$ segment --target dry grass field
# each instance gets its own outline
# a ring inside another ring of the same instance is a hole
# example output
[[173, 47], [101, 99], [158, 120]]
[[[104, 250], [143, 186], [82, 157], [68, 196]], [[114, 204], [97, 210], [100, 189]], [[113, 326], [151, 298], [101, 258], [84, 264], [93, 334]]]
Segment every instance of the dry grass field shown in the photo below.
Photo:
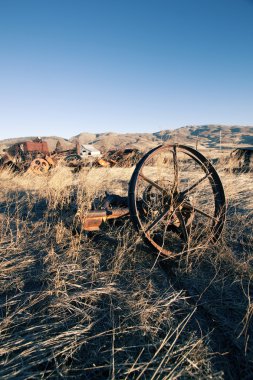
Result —
[[78, 209], [88, 210], [94, 197], [102, 196], [105, 190], [125, 196], [133, 168], [85, 168], [78, 174], [72, 174], [69, 168], [58, 167], [45, 176], [37, 176], [30, 174], [17, 175], [6, 171], [0, 173], [1, 182], [0, 197], [0, 284], [1, 322], [0, 379], [198, 379], [253, 379], [253, 305], [252, 301], [253, 259], [253, 177], [252, 173], [234, 174], [224, 170], [221, 159], [216, 166], [224, 186], [228, 205], [226, 226], [221, 240], [215, 245], [197, 251], [185, 259], [173, 261], [156, 256], [138, 237], [129, 220], [106, 225], [98, 232], [87, 234], [77, 231], [74, 217]]

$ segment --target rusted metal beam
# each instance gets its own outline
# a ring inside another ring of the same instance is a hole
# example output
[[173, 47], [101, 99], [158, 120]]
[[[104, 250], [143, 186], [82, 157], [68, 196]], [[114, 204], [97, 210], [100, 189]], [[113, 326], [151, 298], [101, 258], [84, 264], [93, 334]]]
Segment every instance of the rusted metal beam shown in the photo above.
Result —
[[127, 208], [113, 208], [115, 209], [105, 210], [93, 210], [89, 211], [84, 215], [80, 217], [83, 230], [88, 231], [94, 231], [99, 230], [102, 223], [107, 221], [108, 220], [120, 218], [129, 215], [129, 209]]

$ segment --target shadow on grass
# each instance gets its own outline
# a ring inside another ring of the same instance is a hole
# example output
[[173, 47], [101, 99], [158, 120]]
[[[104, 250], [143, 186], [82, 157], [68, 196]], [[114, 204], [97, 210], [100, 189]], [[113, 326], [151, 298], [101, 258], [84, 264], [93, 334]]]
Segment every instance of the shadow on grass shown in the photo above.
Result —
[[73, 235], [72, 223], [64, 223], [74, 217], [77, 206], [50, 209], [46, 198], [36, 198], [32, 192], [8, 193], [8, 199], [0, 204], [0, 212], [5, 215], [1, 238], [2, 272], [1, 279], [1, 317], [2, 339], [1, 378], [48, 378], [111, 379], [120, 378], [131, 379], [154, 378], [158, 379], [178, 377], [206, 378], [249, 379], [252, 373], [252, 327], [250, 310], [252, 293], [249, 272], [244, 272], [240, 261], [234, 256], [228, 244], [221, 244], [186, 261], [168, 262], [160, 257], [159, 261], [144, 244], [135, 242], [137, 238], [129, 221], [106, 226], [99, 232], [87, 236], [77, 233]]

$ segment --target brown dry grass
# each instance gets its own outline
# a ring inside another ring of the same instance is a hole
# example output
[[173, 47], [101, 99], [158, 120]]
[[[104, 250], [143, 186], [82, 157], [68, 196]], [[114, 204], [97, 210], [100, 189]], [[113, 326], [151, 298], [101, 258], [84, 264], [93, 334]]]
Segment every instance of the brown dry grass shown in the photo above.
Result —
[[74, 217], [77, 209], [89, 209], [93, 197], [102, 196], [105, 190], [125, 196], [132, 169], [86, 169], [79, 174], [73, 174], [66, 168], [59, 167], [43, 178], [27, 174], [17, 176], [7, 172], [1, 172], [0, 209], [1, 326], [0, 369], [0, 379], [16, 378], [21, 379], [61, 378], [72, 379], [174, 379], [196, 378], [211, 379], [234, 378], [251, 379], [253, 370], [252, 329], [252, 237], [253, 196], [252, 174], [235, 175], [224, 171], [221, 163], [219, 168], [228, 201], [227, 226], [220, 244], [173, 263], [163, 259], [157, 259], [146, 245], [140, 242], [129, 221], [106, 226], [99, 232], [88, 236], [75, 230]]

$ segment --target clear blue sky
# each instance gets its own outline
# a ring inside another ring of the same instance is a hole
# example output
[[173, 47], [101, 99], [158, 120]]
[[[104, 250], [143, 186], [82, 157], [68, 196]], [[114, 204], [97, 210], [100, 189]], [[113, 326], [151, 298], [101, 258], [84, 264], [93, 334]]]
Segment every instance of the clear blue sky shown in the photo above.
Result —
[[107, 131], [124, 132], [154, 132], [162, 129], [175, 128], [186, 125], [211, 123], [253, 125], [253, 1], [249, 0], [0, 0], [0, 139], [19, 136], [38, 135], [59, 135], [67, 138], [84, 131], [99, 133]]

